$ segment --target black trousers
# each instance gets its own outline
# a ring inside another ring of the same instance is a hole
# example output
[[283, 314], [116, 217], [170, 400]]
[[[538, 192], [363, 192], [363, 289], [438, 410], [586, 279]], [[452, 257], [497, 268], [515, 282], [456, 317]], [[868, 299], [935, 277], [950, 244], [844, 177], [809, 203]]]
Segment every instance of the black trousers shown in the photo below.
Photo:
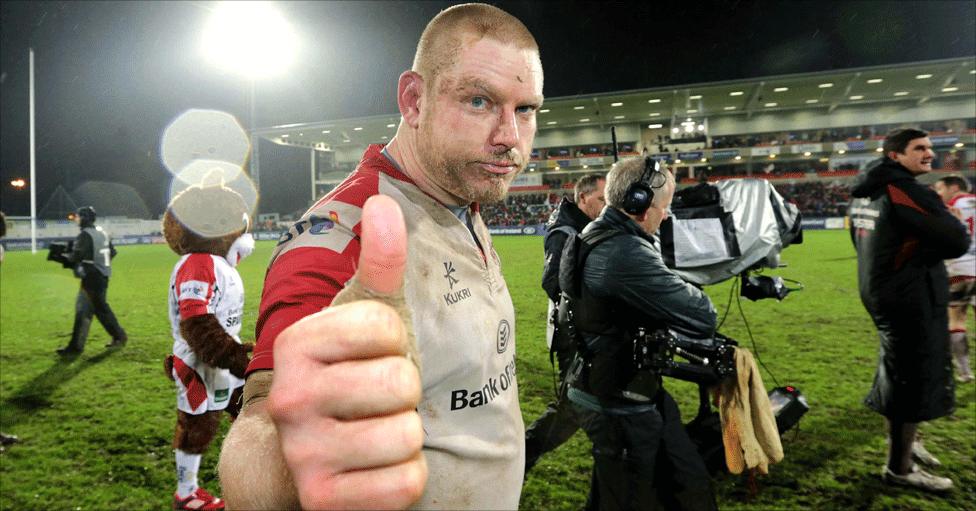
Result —
[[113, 340], [126, 340], [127, 336], [107, 301], [108, 278], [97, 271], [89, 270], [81, 282], [81, 286], [76, 299], [75, 310], [75, 318], [71, 340], [68, 347], [74, 350], [82, 351], [85, 345], [93, 316], [97, 318]]
[[566, 397], [566, 390], [563, 384], [568, 369], [576, 350], [565, 349], [554, 351], [557, 360], [559, 373], [559, 384], [557, 397], [555, 401], [549, 403], [544, 413], [526, 429], [525, 436], [526, 459], [525, 464], [525, 471], [531, 469], [542, 455], [556, 448], [570, 439], [580, 427], [575, 407]]
[[593, 444], [594, 479], [588, 504], [588, 509], [611, 510], [647, 510], [658, 509], [713, 510], [717, 508], [709, 474], [702, 459], [684, 429], [676, 403], [663, 388], [658, 394], [655, 410], [630, 415], [619, 415], [611, 413], [598, 413], [577, 407], [582, 426]]

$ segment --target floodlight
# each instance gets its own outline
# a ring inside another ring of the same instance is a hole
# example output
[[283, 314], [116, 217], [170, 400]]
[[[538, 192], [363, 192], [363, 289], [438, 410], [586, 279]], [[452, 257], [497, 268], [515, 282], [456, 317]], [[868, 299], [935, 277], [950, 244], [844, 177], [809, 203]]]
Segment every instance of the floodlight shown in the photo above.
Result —
[[297, 40], [291, 27], [271, 2], [232, 1], [217, 3], [203, 35], [203, 50], [209, 61], [221, 68], [254, 79], [275, 75], [286, 69], [295, 58]]

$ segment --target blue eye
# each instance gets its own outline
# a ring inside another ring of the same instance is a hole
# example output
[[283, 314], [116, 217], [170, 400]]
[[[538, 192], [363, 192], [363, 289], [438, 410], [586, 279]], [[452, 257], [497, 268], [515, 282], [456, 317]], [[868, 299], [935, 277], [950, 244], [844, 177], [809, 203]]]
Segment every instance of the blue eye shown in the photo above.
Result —
[[487, 102], [486, 98], [478, 96], [480, 97], [473, 97], [470, 101], [471, 106], [478, 108], [483, 108], [487, 106]]
[[531, 106], [521, 106], [516, 109], [517, 113], [523, 114], [532, 113], [535, 109], [535, 107]]

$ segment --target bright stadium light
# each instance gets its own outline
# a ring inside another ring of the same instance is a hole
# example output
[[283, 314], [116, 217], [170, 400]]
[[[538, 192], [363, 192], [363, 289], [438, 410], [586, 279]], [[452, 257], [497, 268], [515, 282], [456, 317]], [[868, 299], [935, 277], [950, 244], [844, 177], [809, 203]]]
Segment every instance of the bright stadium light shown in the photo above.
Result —
[[254, 79], [272, 76], [283, 72], [295, 58], [297, 39], [290, 26], [271, 2], [217, 2], [203, 35], [203, 50], [209, 61], [221, 68]]
[[23, 189], [26, 185], [26, 181], [22, 178], [16, 178], [18, 179], [11, 180], [10, 183], [11, 186], [18, 189]]

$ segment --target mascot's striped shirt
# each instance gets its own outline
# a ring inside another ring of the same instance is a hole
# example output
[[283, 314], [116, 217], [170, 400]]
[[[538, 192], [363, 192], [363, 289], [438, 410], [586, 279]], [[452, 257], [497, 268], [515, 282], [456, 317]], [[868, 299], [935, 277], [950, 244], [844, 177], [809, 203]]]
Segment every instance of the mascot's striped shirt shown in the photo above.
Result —
[[169, 312], [173, 336], [174, 374], [178, 389], [177, 406], [179, 410], [192, 414], [225, 409], [234, 390], [244, 385], [244, 381], [232, 375], [229, 370], [211, 366], [198, 359], [180, 332], [180, 321], [188, 318], [213, 313], [224, 330], [238, 342], [244, 305], [244, 287], [238, 272], [225, 258], [207, 253], [190, 253], [182, 256], [175, 266], [170, 279]]
[[358, 260], [361, 209], [367, 198], [378, 193], [392, 197], [402, 208], [408, 232], [408, 257], [404, 293], [412, 315], [422, 371], [422, 399], [418, 408], [425, 430], [424, 452], [429, 468], [429, 478], [418, 508], [467, 509], [515, 509], [518, 505], [524, 468], [524, 426], [518, 404], [518, 390], [515, 375], [515, 322], [513, 306], [491, 238], [475, 203], [468, 210], [471, 229], [451, 210], [423, 192], [384, 155], [379, 145], [369, 146], [355, 172], [311, 208], [280, 240], [266, 277], [257, 326], [257, 344], [248, 372], [273, 368], [273, 342], [280, 332], [291, 324], [330, 305], [333, 297], [354, 274]]
[[970, 238], [970, 243], [966, 253], [958, 258], [945, 261], [950, 279], [964, 279], [971, 280], [976, 278], [976, 195], [970, 194], [959, 194], [951, 200], [948, 206], [959, 210]]

